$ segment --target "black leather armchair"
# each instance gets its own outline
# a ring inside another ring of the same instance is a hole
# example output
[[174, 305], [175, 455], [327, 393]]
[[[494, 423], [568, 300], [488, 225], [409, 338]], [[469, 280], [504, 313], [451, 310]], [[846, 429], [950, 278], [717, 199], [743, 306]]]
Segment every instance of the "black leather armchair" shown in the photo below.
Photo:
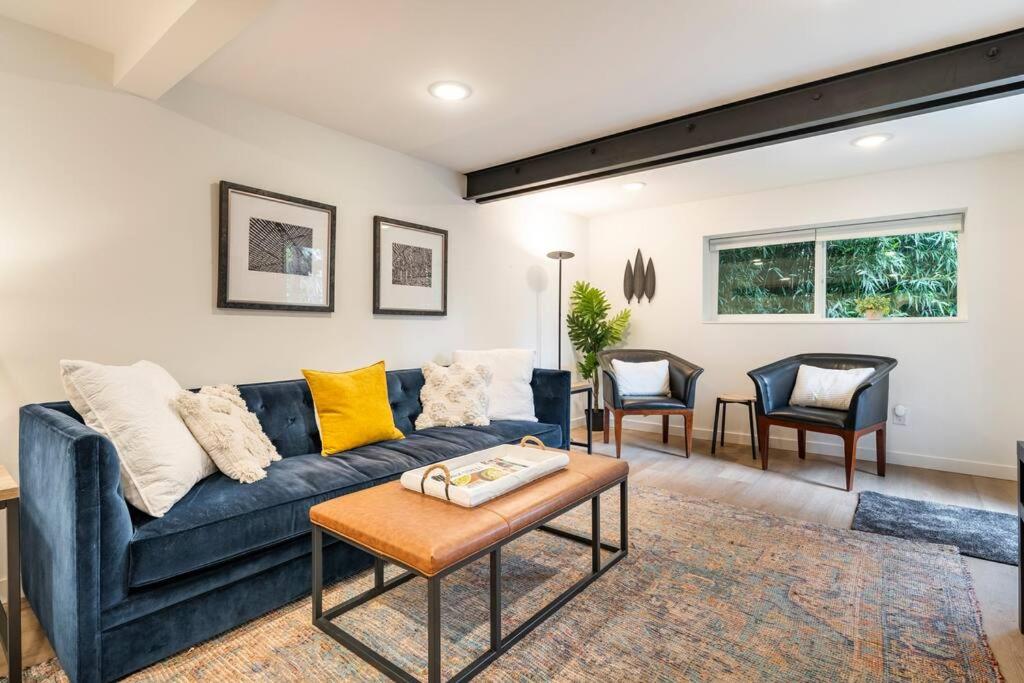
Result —
[[[877, 474], [884, 477], [889, 374], [898, 365], [895, 359], [881, 356], [846, 354], [822, 354], [812, 353], [790, 357], [748, 372], [754, 382], [756, 391], [756, 410], [762, 469], [767, 469], [769, 430], [772, 425], [795, 428], [798, 435], [798, 454], [801, 459], [806, 457], [806, 431], [832, 434], [843, 437], [846, 473], [846, 489], [851, 491], [856, 459], [856, 447], [859, 437], [872, 433], [876, 433]], [[871, 367], [875, 371], [855, 390], [848, 410], [844, 411], [790, 405], [789, 402], [800, 364], [830, 369], [847, 369]]]
[[[686, 458], [691, 454], [693, 431], [693, 410], [695, 405], [697, 380], [704, 369], [665, 351], [633, 349], [603, 350], [597, 354], [603, 377], [603, 396], [606, 409], [615, 419], [616, 456], [621, 458], [621, 440], [622, 420], [625, 415], [662, 415], [662, 441], [668, 443], [669, 416], [680, 415], [684, 418], [685, 446]], [[647, 362], [667, 360], [669, 365], [670, 396], [621, 396], [612, 364], [613, 359], [628, 362]], [[604, 442], [609, 443], [609, 415], [604, 421]]]

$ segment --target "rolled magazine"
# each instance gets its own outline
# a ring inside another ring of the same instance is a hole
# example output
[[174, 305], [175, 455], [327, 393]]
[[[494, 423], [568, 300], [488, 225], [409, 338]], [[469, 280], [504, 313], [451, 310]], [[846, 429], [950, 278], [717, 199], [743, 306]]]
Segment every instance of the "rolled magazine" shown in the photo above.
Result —
[[550, 473], [565, 468], [569, 461], [568, 454], [562, 451], [551, 451], [519, 445], [501, 445], [409, 471], [402, 475], [401, 483], [407, 489], [446, 500], [464, 507], [473, 507], [516, 489]]

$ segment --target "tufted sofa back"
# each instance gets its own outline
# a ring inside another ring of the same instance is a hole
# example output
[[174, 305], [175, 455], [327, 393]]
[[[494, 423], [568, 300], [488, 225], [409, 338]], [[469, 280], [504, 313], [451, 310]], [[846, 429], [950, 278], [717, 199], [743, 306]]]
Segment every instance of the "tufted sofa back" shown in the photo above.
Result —
[[[283, 457], [320, 452], [321, 444], [310, 391], [304, 379], [238, 385], [241, 394], [251, 411], [256, 414], [265, 432]], [[404, 433], [412, 433], [416, 419], [421, 411], [419, 396], [424, 380], [421, 369], [405, 369], [386, 372], [389, 398], [396, 426]], [[81, 422], [81, 418], [67, 401], [42, 404], [47, 408], [66, 414]]]
[[[256, 414], [265, 432], [283, 457], [319, 452], [321, 445], [311, 394], [305, 379], [239, 385], [239, 391], [251, 411]], [[387, 371], [388, 395], [396, 426], [404, 433], [413, 432], [415, 420], [421, 411], [419, 395], [424, 382], [422, 371], [418, 369]]]

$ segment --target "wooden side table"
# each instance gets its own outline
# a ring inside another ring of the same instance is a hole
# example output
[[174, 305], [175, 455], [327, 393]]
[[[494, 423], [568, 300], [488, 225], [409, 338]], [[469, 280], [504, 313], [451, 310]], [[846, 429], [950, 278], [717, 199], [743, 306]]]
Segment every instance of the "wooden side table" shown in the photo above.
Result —
[[4, 467], [0, 465], [0, 507], [6, 510], [7, 556], [7, 607], [0, 606], [0, 640], [7, 655], [8, 669], [8, 679], [10, 683], [20, 683], [22, 678], [21, 627], [20, 543], [20, 524], [19, 520], [20, 496], [19, 486]]
[[586, 442], [580, 442], [572, 441], [570, 436], [570, 445], [585, 446], [588, 454], [592, 454], [592, 431], [591, 418], [593, 406], [593, 386], [588, 382], [578, 382], [572, 384], [570, 390], [570, 396], [581, 393], [586, 393], [587, 397], [587, 407], [584, 414], [587, 431], [587, 438]]
[[755, 397], [743, 395], [724, 394], [716, 398], [716, 402], [714, 422], [711, 444], [711, 453], [715, 455], [716, 443], [719, 438], [718, 432], [719, 422], [719, 410], [721, 410], [721, 446], [725, 446], [726, 416], [727, 404], [737, 404], [746, 405], [748, 409], [752, 458], [757, 461], [757, 442], [754, 413]]

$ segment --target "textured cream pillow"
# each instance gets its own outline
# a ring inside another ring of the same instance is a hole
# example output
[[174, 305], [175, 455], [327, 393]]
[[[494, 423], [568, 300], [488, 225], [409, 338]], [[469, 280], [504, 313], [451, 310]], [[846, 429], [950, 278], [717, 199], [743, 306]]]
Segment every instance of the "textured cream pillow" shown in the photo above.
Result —
[[237, 388], [231, 385], [204, 386], [198, 393], [183, 391], [177, 396], [175, 403], [178, 411], [188, 428], [216, 465], [225, 475], [243, 483], [252, 483], [266, 477], [264, 469], [281, 457], [264, 432], [256, 416], [249, 411]]
[[145, 360], [130, 366], [108, 366], [85, 361], [61, 360], [60, 367], [62, 380], [70, 403], [89, 427], [109, 438], [116, 448], [120, 462], [122, 486], [126, 500], [135, 507], [154, 517], [161, 517], [201, 479], [215, 472], [217, 468], [192, 435], [172, 404], [182, 388], [176, 380], [160, 366]]
[[808, 365], [800, 365], [790, 400], [790, 405], [840, 410], [848, 410], [853, 395], [860, 384], [874, 373], [874, 368], [856, 368], [845, 370], [826, 369]]
[[451, 427], [469, 425], [488, 425], [488, 388], [491, 378], [491, 372], [486, 366], [455, 363], [447, 367], [429, 363], [423, 367], [425, 383], [420, 393], [422, 410], [415, 423], [416, 429], [442, 426]]

